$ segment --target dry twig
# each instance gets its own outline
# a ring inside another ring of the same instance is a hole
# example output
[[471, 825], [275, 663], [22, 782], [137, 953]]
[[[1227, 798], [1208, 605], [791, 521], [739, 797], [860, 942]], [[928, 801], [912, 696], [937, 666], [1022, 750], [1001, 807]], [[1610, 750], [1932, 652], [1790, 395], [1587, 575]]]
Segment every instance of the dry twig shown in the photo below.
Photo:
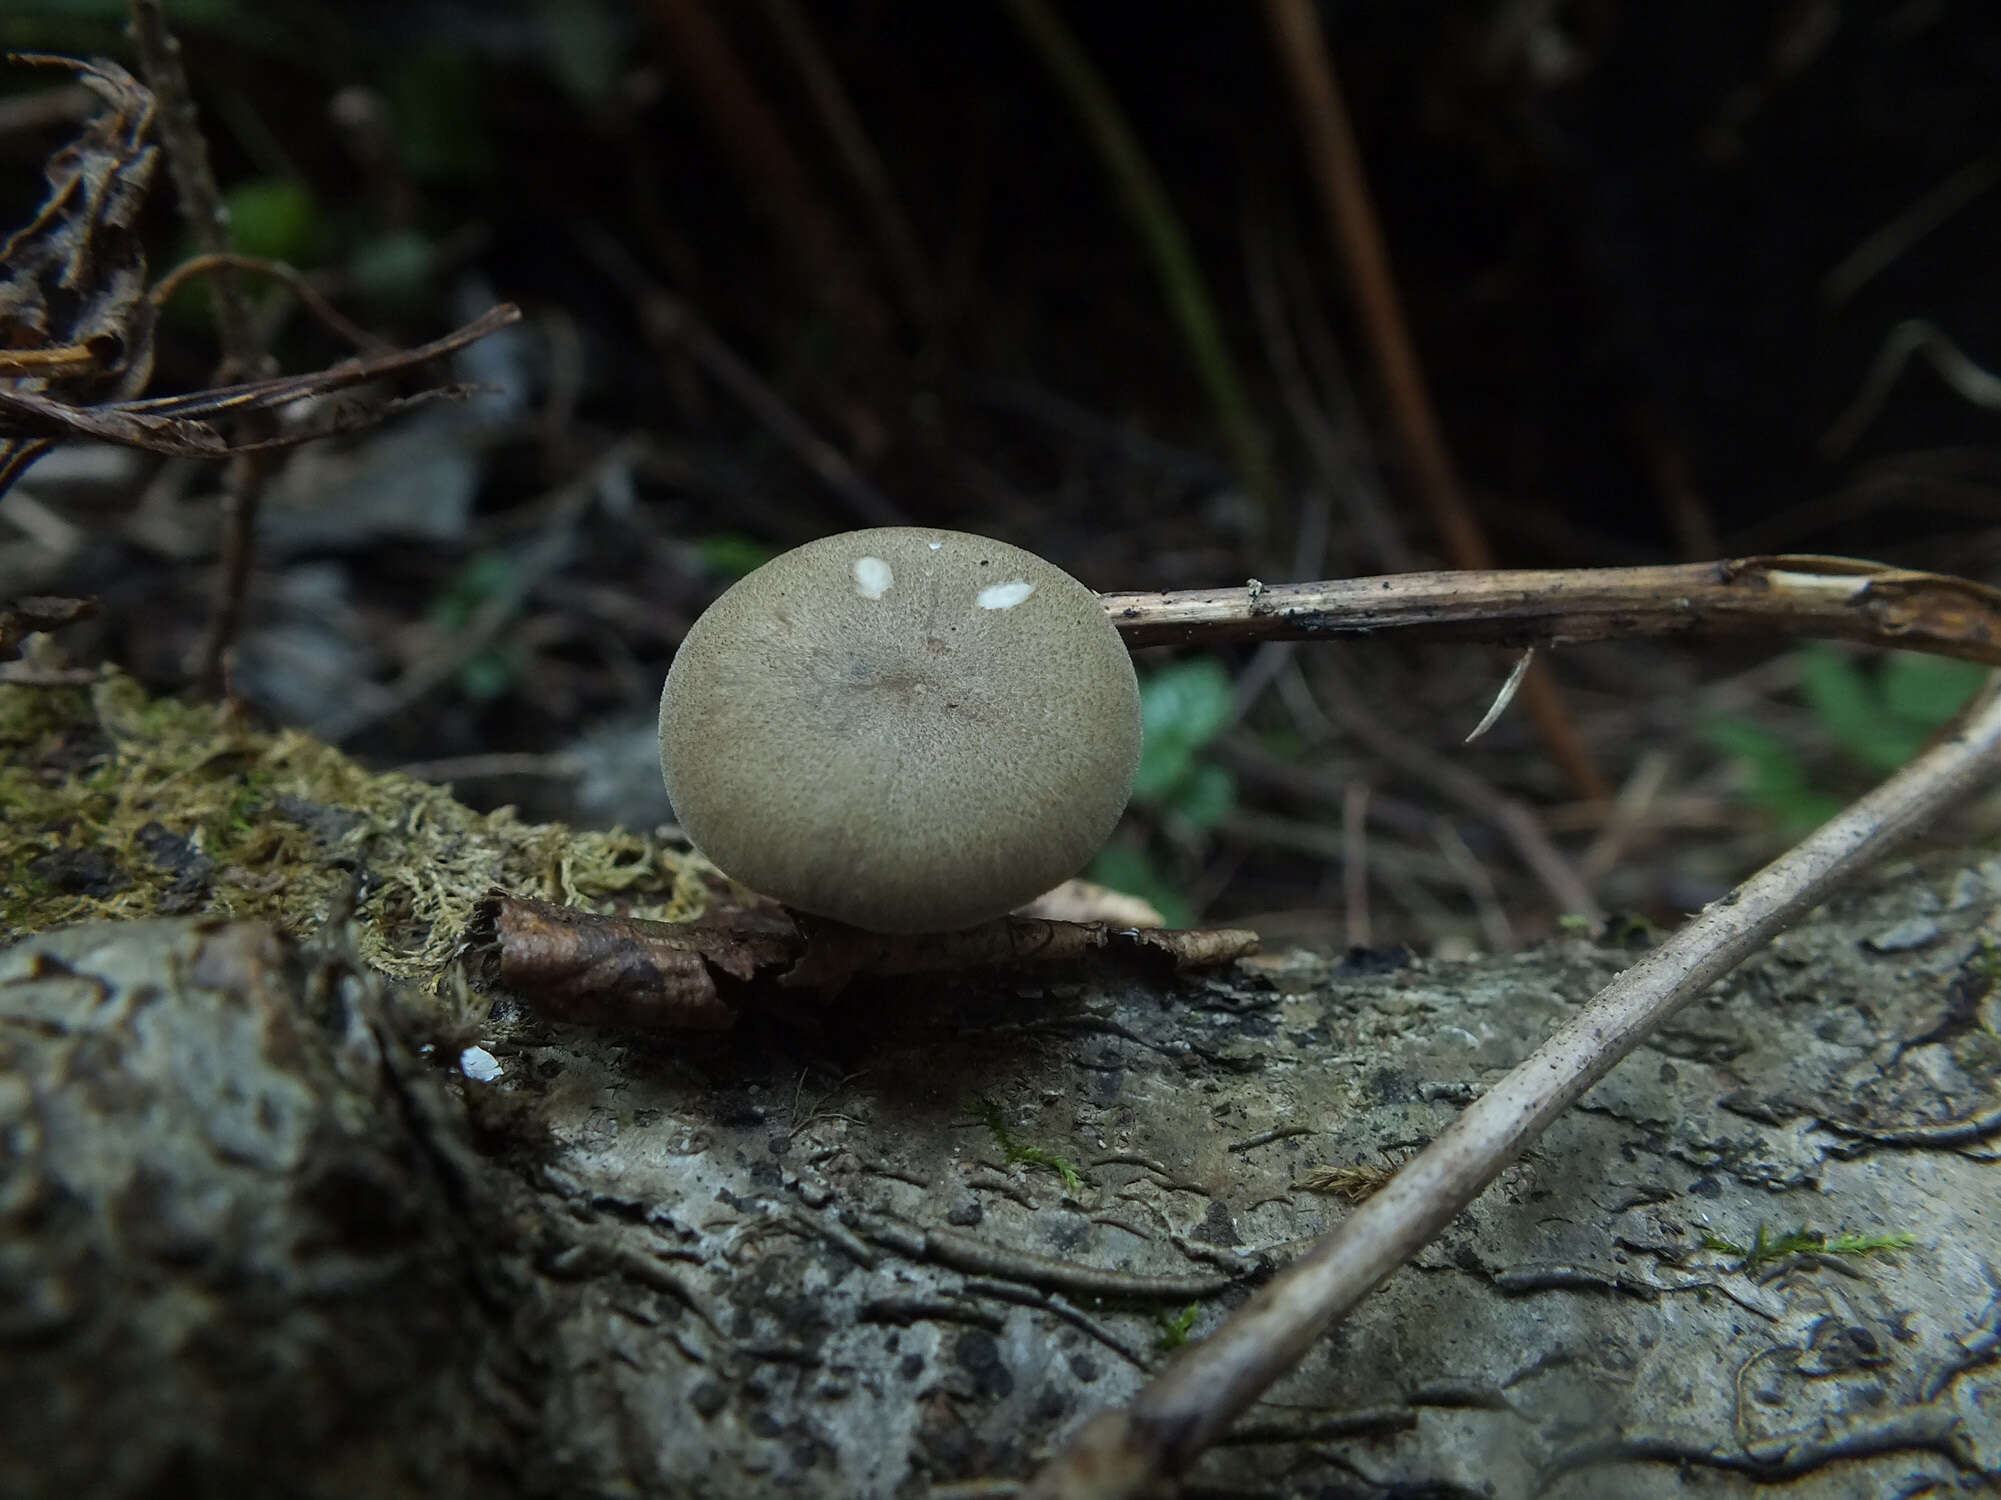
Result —
[[[176, 38], [169, 32], [159, 0], [129, 0], [131, 27], [144, 75], [158, 103], [160, 127], [180, 206], [200, 254], [225, 260], [212, 282], [214, 316], [223, 355], [219, 378], [244, 380], [270, 375], [274, 370], [236, 271], [225, 263], [232, 249], [227, 219]], [[227, 467], [224, 484], [221, 591], [196, 651], [196, 675], [205, 690], [214, 694], [222, 689], [225, 655], [238, 634], [247, 600], [257, 516], [272, 461], [249, 446], [272, 434], [275, 424], [267, 414], [252, 411], [239, 418], [239, 449]]]
[[936, 289], [913, 230], [883, 162], [839, 76], [814, 33], [812, 19], [797, 0], [763, 0], [766, 17], [802, 81], [845, 169], [863, 194], [882, 253], [896, 275], [907, 311], [920, 326], [930, 321], [937, 303]]
[[1849, 879], [1877, 862], [1907, 833], [1994, 779], [2001, 766], [2001, 690], [1992, 682], [1957, 731], [1715, 904], [1594, 997], [1571, 1021], [1481, 1097], [1388, 1184], [1200, 1344], [1189, 1348], [1126, 1408], [1101, 1414], [1080, 1430], [1026, 1492], [1043, 1500], [1110, 1500], [1156, 1493], [1160, 1480], [1184, 1471], [1269, 1385], [1293, 1366], [1328, 1327], [1433, 1238], [1559, 1115], [1680, 1007]]
[[[1321, 689], [1334, 695], [1334, 718], [1387, 766], [1425, 781], [1447, 799], [1497, 827], [1511, 843], [1522, 862], [1543, 885], [1558, 912], [1577, 915], [1596, 925], [1604, 915], [1590, 890], [1549, 837], [1530, 807], [1503, 794], [1474, 772], [1397, 732], [1369, 710], [1361, 695], [1332, 661], [1321, 661], [1315, 676]], [[1330, 799], [1338, 789], [1329, 788]]]
[[[1448, 558], [1462, 568], [1491, 568], [1494, 554], [1463, 494], [1400, 304], [1386, 243], [1370, 197], [1358, 145], [1327, 55], [1326, 40], [1310, 0], [1266, 0], [1267, 18], [1294, 92], [1304, 140], [1334, 242], [1340, 252], [1416, 490], [1444, 544]], [[1610, 794], [1546, 671], [1531, 671], [1524, 685], [1524, 703], [1553, 758], [1585, 799], [1601, 800]]]
[[[445, 386], [398, 401], [373, 398], [348, 404], [332, 404], [314, 416], [258, 441], [232, 443], [207, 420], [241, 411], [268, 410], [383, 380], [449, 354], [517, 320], [521, 314], [512, 304], [503, 304], [426, 345], [343, 361], [323, 370], [170, 396], [105, 402], [84, 406], [22, 391], [0, 389], [0, 456], [8, 440], [95, 439], [173, 457], [215, 459], [238, 453], [285, 448], [370, 426], [416, 401], [462, 396], [472, 388]], [[27, 465], [0, 466], [0, 493]]]
[[812, 429], [688, 304], [649, 278], [611, 237], [595, 232], [583, 235], [582, 244], [601, 269], [631, 297], [639, 311], [642, 331], [658, 350], [684, 349], [698, 367], [733, 397], [804, 466], [811, 470], [860, 522], [872, 527], [905, 524], [902, 511], [856, 469], [842, 452]]
[[1416, 639], [1483, 642], [1516, 647], [1671, 635], [1760, 633], [1840, 639], [2001, 665], [2001, 591], [1968, 580], [1840, 557], [1777, 555], [1695, 564], [1609, 569], [1434, 572], [1282, 585], [1258, 583], [1223, 589], [1104, 594], [1100, 599], [1130, 646], [1199, 645], [1293, 639], [1372, 637], [1392, 630]]

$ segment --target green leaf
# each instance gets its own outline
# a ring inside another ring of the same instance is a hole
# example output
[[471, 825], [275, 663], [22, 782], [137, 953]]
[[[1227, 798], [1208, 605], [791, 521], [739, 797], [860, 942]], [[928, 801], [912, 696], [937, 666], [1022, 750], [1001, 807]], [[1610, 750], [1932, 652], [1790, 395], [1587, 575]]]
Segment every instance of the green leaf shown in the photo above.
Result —
[[[323, 227], [318, 201], [307, 184], [291, 178], [260, 178], [240, 183], [224, 196], [233, 250], [245, 255], [282, 261], [297, 267], [309, 267], [319, 258]], [[213, 318], [213, 294], [210, 287], [214, 272], [192, 278], [175, 292], [166, 305], [166, 316], [181, 326], [207, 325]], [[184, 236], [180, 242], [178, 260], [192, 259], [199, 251], [191, 236]], [[238, 276], [255, 293], [267, 285], [262, 279]]]
[[442, 631], [454, 632], [465, 627], [479, 608], [488, 601], [516, 587], [518, 571], [515, 561], [504, 552], [488, 551], [475, 556], [462, 567], [432, 604], [428, 613], [431, 623]]
[[1715, 747], [1737, 759], [1746, 776], [1745, 800], [1776, 817], [1787, 833], [1800, 833], [1819, 825], [1841, 808], [1840, 800], [1813, 789], [1803, 766], [1785, 742], [1751, 721], [1733, 718], [1717, 718], [1704, 725], [1704, 737]]
[[1924, 735], [1889, 715], [1877, 687], [1850, 658], [1829, 645], [1815, 644], [1802, 649], [1802, 692], [1823, 731], [1856, 762], [1869, 769], [1885, 773], [1901, 767], [1922, 745]]
[[1149, 734], [1157, 732], [1177, 734], [1199, 749], [1207, 744], [1229, 724], [1233, 711], [1232, 681], [1220, 662], [1210, 656], [1177, 663], [1150, 675], [1141, 688], [1143, 724]]
[[1237, 789], [1235, 778], [1227, 768], [1205, 760], [1194, 766], [1189, 774], [1175, 788], [1165, 805], [1197, 829], [1206, 830], [1216, 827], [1234, 809]]
[[1946, 723], [1960, 709], [1982, 681], [1988, 669], [1979, 664], [1914, 652], [1892, 652], [1883, 663], [1882, 687], [1883, 699], [1890, 713], [1907, 722], [1932, 730]]
[[1102, 848], [1087, 872], [1088, 878], [1111, 889], [1142, 898], [1154, 907], [1169, 927], [1187, 927], [1193, 923], [1193, 910], [1158, 869], [1145, 850], [1131, 843], [1117, 842]]
[[437, 266], [436, 248], [427, 236], [414, 229], [393, 231], [370, 238], [359, 245], [348, 259], [348, 276], [357, 294], [371, 302], [398, 308], [413, 307], [430, 294]]
[[539, 20], [551, 44], [546, 58], [553, 73], [578, 104], [593, 109], [606, 105], [614, 95], [625, 59], [625, 47], [619, 15], [602, 0], [539, 0]]
[[777, 551], [767, 543], [739, 533], [721, 532], [700, 538], [695, 545], [704, 568], [717, 576], [734, 580], [749, 574], [777, 555]]
[[1220, 662], [1206, 657], [1180, 662], [1151, 674], [1140, 684], [1144, 741], [1132, 796], [1143, 803], [1167, 798], [1190, 773], [1197, 755], [1230, 723], [1234, 710], [1232, 682]]
[[458, 683], [461, 691], [466, 697], [478, 702], [487, 702], [501, 697], [511, 690], [518, 678], [518, 666], [513, 653], [499, 647], [480, 652], [467, 660], [459, 670]]
[[317, 257], [322, 231], [320, 209], [313, 191], [305, 182], [289, 178], [258, 178], [238, 184], [224, 196], [233, 247], [247, 255], [283, 261], [295, 266], [308, 265]]

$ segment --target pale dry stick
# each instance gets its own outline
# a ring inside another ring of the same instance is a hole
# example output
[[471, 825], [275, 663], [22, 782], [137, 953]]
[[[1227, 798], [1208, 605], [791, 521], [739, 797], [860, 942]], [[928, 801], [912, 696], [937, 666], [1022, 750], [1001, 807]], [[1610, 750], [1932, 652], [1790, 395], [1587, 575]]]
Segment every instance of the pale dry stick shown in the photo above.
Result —
[[1967, 403], [1992, 411], [2001, 410], [2001, 376], [1977, 364], [1945, 333], [1928, 319], [1914, 318], [1898, 323], [1884, 340], [1857, 395], [1824, 434], [1819, 445], [1824, 456], [1835, 459], [1847, 451], [1878, 415], [1911, 356], [1923, 354], [1938, 377]]
[[1841, 639], [2001, 665], [2001, 591], [1961, 578], [1836, 557], [1779, 555], [1694, 564], [1599, 569], [1432, 572], [1304, 583], [1101, 595], [1101, 602], [1129, 646], [1239, 644], [1267, 640], [1374, 636], [1394, 630], [1411, 638], [1523, 646], [1690, 634], [1767, 634]]
[[1887, 224], [1872, 233], [1826, 274], [1821, 283], [1822, 298], [1831, 307], [1841, 307], [1865, 284], [1959, 212], [2001, 182], [2001, 152], [1992, 152], [1963, 166], [1928, 191]]
[[1581, 877], [1587, 880], [1601, 879], [1614, 868], [1636, 829], [1645, 822], [1664, 785], [1673, 760], [1671, 752], [1657, 748], [1643, 752], [1614, 801], [1598, 833], [1577, 862]]
[[1509, 1072], [1377, 1193], [1207, 1338], [1178, 1357], [1128, 1407], [1102, 1413], [1080, 1430], [1026, 1491], [1033, 1500], [1120, 1500], [1154, 1493], [1160, 1479], [1183, 1472], [1269, 1385], [1293, 1367], [1331, 1325], [1436, 1236], [1562, 1113], [1677, 1010], [1854, 876], [1881, 860], [1903, 836], [1995, 779], [2001, 765], [2001, 684], [1992, 678], [1959, 729], [1719, 901], [1605, 988], [1531, 1056]]

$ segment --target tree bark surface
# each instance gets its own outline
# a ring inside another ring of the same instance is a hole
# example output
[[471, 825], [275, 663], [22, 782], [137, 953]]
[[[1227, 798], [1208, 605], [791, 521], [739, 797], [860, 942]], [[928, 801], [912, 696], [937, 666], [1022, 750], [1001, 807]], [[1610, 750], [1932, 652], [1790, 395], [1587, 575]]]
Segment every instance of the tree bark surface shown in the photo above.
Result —
[[[664, 1039], [547, 1024], [520, 998], [393, 988], [258, 924], [189, 919], [91, 924], [31, 937], [0, 953], [0, 1488], [20, 1496], [381, 1495], [915, 1496], [975, 1479], [1021, 1479], [1078, 1421], [1136, 1392], [1183, 1321], [1194, 1338], [1345, 1210], [1297, 1184], [1317, 1167], [1384, 1167], [1423, 1142], [1632, 957], [1578, 940], [1463, 964], [1272, 954], [1201, 979], [957, 977], [858, 982], [826, 1002], [753, 992], [733, 1033]], [[1319, 1347], [1190, 1477], [1194, 1492], [1216, 1495], [1884, 1496], [1976, 1491], [2001, 1477], [2001, 1061], [1993, 949], [2001, 860], [1936, 858], [1901, 867], [1808, 921], [1681, 1013]], [[1757, 1258], [1721, 1249], [1806, 1228], [1830, 1248]], [[1842, 1252], [1840, 1236], [1911, 1236], [1907, 1249]]]

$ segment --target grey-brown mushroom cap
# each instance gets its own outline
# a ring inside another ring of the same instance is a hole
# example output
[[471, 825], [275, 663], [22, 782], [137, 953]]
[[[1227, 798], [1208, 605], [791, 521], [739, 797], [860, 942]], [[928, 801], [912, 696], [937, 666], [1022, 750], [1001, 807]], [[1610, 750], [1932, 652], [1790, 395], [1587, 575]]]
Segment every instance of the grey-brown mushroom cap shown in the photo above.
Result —
[[1093, 592], [1056, 566], [1021, 549], [963, 532], [884, 527], [823, 538], [780, 556], [738, 582], [695, 622], [671, 665], [661, 703], [662, 772], [679, 821], [699, 850], [739, 882], [796, 908], [882, 932], [954, 931], [1003, 914], [1075, 874], [1111, 833], [1129, 797], [1141, 745], [1139, 695], [1129, 654]]

